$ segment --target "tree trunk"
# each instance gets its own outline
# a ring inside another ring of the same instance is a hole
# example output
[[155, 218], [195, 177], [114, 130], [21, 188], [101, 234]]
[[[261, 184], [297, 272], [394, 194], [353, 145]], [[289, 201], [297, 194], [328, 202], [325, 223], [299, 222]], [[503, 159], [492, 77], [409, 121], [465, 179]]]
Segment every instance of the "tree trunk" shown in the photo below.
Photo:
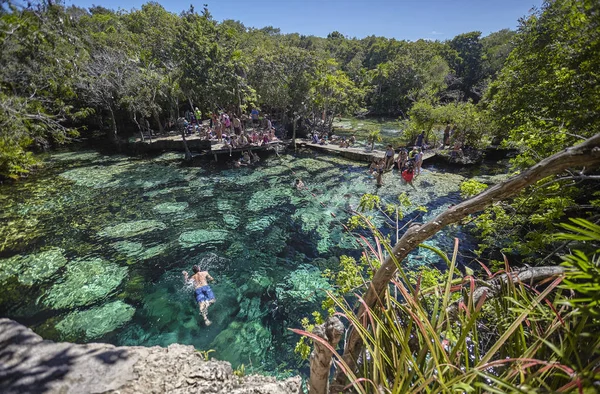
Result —
[[117, 128], [115, 116], [113, 111], [112, 106], [109, 106], [109, 110], [111, 118], [112, 130], [111, 139], [115, 140], [116, 142], [117, 136]]
[[182, 136], [182, 140], [184, 147], [185, 151], [185, 155], [184, 159], [185, 161], [189, 161], [192, 160], [192, 155], [187, 144], [186, 136], [185, 135], [186, 131], [185, 128], [182, 128], [181, 131]]
[[295, 116], [293, 119], [293, 131], [292, 136], [294, 151], [298, 150], [297, 149], [296, 144], [296, 124], [297, 122]]
[[[313, 341], [314, 345], [310, 358], [309, 394], [326, 394], [329, 389], [329, 377], [332, 361], [332, 357], [333, 353], [323, 344], [317, 341]], [[322, 338], [330, 344], [333, 349], [335, 349], [344, 332], [344, 324], [336, 317], [329, 317], [323, 324], [315, 326], [312, 333]]]
[[[413, 250], [420, 244], [448, 225], [458, 222], [467, 216], [480, 211], [496, 202], [515, 196], [525, 188], [548, 176], [556, 174], [573, 167], [581, 167], [592, 168], [600, 164], [600, 134], [596, 134], [582, 143], [546, 158], [535, 165], [515, 176], [488, 189], [480, 194], [453, 207], [448, 209], [423, 225], [418, 224], [410, 226], [393, 248], [393, 257], [400, 263]], [[372, 308], [388, 287], [390, 281], [396, 272], [396, 264], [390, 255], [376, 272], [363, 299], [364, 303], [358, 307], [357, 318], [361, 321], [367, 307]], [[355, 370], [362, 347], [360, 336], [354, 329], [349, 330], [343, 357], [345, 361], [351, 369]], [[336, 384], [344, 386], [346, 382], [345, 374], [339, 369], [336, 373]]]
[[159, 132], [160, 134], [164, 134], [164, 129], [163, 125], [160, 120], [158, 113], [154, 112], [153, 115], [154, 119], [156, 122], [158, 126]]
[[137, 116], [135, 112], [134, 112], [133, 116], [133, 120], [136, 125], [138, 128], [139, 134], [140, 132], [141, 141], [144, 142], [145, 140], [141, 126], [137, 120]]

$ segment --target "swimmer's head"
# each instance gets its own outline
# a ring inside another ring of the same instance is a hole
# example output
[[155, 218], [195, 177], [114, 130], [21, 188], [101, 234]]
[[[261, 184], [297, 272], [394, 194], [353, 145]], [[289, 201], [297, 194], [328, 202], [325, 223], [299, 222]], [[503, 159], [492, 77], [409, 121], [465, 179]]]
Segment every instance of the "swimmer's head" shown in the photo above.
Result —
[[200, 267], [198, 265], [194, 265], [192, 268], [192, 270], [195, 274], [196, 273], [200, 272]]

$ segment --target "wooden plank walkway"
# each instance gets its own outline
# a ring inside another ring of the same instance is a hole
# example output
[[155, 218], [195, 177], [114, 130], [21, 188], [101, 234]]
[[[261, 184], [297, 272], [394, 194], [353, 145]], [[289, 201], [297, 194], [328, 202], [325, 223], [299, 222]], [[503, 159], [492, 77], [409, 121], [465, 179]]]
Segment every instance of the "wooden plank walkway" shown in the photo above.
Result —
[[[305, 146], [315, 150], [330, 154], [340, 155], [341, 156], [356, 161], [369, 162], [383, 158], [385, 155], [385, 151], [375, 149], [372, 151], [366, 148], [342, 148], [335, 144], [327, 144], [325, 145], [315, 144], [306, 139], [296, 139], [296, 144], [300, 146]], [[435, 152], [427, 151], [424, 154], [423, 161], [435, 156]]]
[[213, 140], [213, 144], [211, 148], [210, 154], [213, 154], [215, 161], [218, 161], [218, 155], [228, 154], [239, 153], [246, 151], [262, 151], [278, 149], [279, 146], [284, 146], [283, 151], [290, 143], [290, 141], [275, 140], [263, 145], [250, 145], [240, 148], [230, 149], [226, 147], [224, 143], [215, 143]]

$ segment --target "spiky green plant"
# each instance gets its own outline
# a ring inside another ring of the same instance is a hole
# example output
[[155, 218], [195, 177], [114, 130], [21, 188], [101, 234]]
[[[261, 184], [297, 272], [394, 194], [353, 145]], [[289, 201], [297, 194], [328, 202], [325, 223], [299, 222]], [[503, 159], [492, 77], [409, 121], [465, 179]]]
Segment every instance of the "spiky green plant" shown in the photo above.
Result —
[[[523, 283], [516, 280], [519, 270], [512, 270], [505, 258], [505, 270], [493, 274], [484, 267], [490, 278], [485, 284], [471, 276], [457, 275], [458, 239], [451, 259], [441, 251], [430, 247], [449, 265], [445, 281], [427, 288], [421, 287], [421, 276], [411, 279], [397, 260], [398, 274], [375, 308], [368, 308], [363, 316], [357, 316], [347, 297], [327, 292], [338, 309], [337, 315], [345, 318], [362, 339], [363, 349], [358, 361], [359, 369], [353, 371], [334, 349], [334, 363], [345, 373], [350, 383], [346, 388], [362, 393], [447, 393], [562, 392], [592, 390], [600, 377], [600, 343], [597, 316], [580, 305], [591, 299], [572, 297], [572, 291], [581, 292], [582, 272], [586, 273], [588, 282], [598, 280], [598, 272], [588, 268], [591, 264], [598, 268], [597, 257], [584, 259], [579, 253], [566, 257], [567, 271], [536, 283]], [[580, 225], [567, 227], [579, 241], [597, 240], [600, 228]], [[383, 246], [389, 255], [393, 255], [390, 245], [376, 229], [372, 228], [378, 246], [365, 248], [376, 259], [384, 259], [378, 245]], [[498, 286], [487, 295], [474, 297], [476, 286], [489, 285], [494, 276]], [[324, 344], [323, 340], [307, 332], [293, 330]], [[360, 294], [356, 294], [356, 301], [365, 305]]]

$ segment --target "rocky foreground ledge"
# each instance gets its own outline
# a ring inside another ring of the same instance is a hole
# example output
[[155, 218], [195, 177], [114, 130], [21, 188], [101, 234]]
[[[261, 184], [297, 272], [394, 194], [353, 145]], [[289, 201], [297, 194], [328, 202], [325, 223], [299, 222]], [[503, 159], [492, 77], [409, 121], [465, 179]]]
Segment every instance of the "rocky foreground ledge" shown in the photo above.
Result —
[[238, 394], [255, 393], [276, 394], [301, 392], [301, 378], [297, 377], [278, 382], [274, 377], [252, 375], [241, 378], [234, 375], [230, 363], [221, 361], [204, 361], [192, 346], [173, 344], [167, 348], [157, 347], [116, 347], [112, 345], [96, 343], [81, 345], [69, 343], [57, 343], [43, 339], [28, 328], [12, 320], [2, 318], [0, 322], [0, 393], [121, 393], [233, 393]]

